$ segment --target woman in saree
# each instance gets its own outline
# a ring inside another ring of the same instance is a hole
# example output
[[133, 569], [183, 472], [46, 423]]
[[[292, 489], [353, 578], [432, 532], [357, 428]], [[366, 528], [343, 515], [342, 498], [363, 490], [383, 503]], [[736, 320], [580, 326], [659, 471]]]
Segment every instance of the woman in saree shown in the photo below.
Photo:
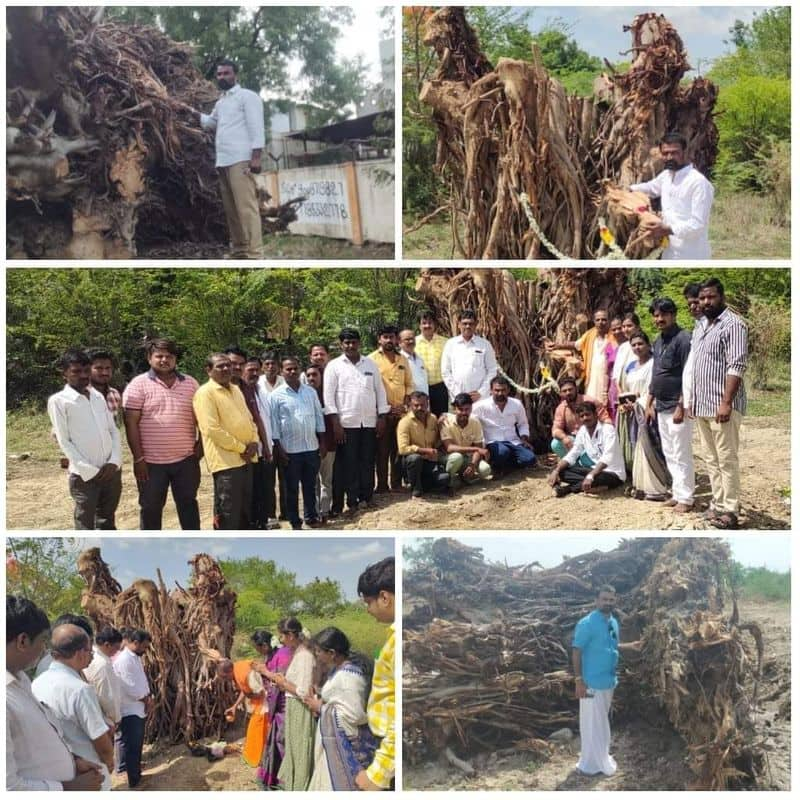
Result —
[[629, 364], [637, 360], [630, 343], [630, 338], [634, 332], [640, 330], [640, 321], [638, 315], [634, 312], [628, 312], [623, 315], [621, 324], [624, 340], [619, 345], [617, 349], [611, 375], [611, 383], [616, 387], [612, 390], [610, 386], [609, 393], [613, 391], [618, 395], [622, 388], [621, 380], [623, 373]]
[[624, 331], [623, 319], [615, 316], [611, 321], [609, 327], [609, 335], [605, 350], [606, 366], [607, 372], [605, 384], [607, 388], [605, 396], [601, 396], [600, 400], [605, 404], [612, 422], [616, 419], [618, 400], [618, 387], [613, 377], [619, 352], [627, 343], [627, 336]]
[[278, 789], [278, 774], [285, 752], [285, 693], [276, 680], [276, 676], [282, 680], [290, 665], [295, 651], [300, 642], [302, 627], [295, 618], [285, 618], [278, 622], [278, 638], [281, 645], [272, 655], [265, 666], [262, 662], [253, 661], [252, 666], [261, 676], [268, 679], [266, 698], [267, 712], [270, 722], [269, 731], [257, 770], [257, 777], [266, 789]]
[[332, 626], [319, 632], [311, 641], [317, 662], [327, 673], [327, 677], [318, 695], [309, 695], [305, 703], [319, 718], [314, 744], [314, 767], [308, 791], [358, 791], [355, 776], [371, 764], [377, 741], [369, 729], [366, 708], [371, 682], [372, 663], [367, 659], [351, 652], [349, 639], [342, 631]]
[[622, 375], [617, 433], [632, 482], [631, 497], [656, 501], [665, 499], [669, 484], [669, 475], [661, 448], [657, 425], [654, 421], [647, 419], [645, 412], [653, 365], [650, 341], [644, 332], [636, 331], [629, 340], [637, 360], [628, 365]]
[[[251, 659], [233, 662], [233, 678], [239, 692], [236, 702], [225, 713], [226, 720], [232, 721], [239, 709], [243, 707], [249, 716], [242, 756], [247, 765], [254, 768], [258, 767], [266, 743], [269, 727], [269, 716], [267, 712], [266, 693], [262, 677], [252, 666]], [[266, 661], [272, 655], [271, 634], [266, 631], [256, 631], [251, 638], [254, 647]]]

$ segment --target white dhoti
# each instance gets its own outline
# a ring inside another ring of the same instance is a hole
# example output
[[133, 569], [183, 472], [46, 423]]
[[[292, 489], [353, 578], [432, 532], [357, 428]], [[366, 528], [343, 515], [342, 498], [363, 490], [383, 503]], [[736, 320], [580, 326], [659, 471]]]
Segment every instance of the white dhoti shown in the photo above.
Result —
[[581, 743], [580, 759], [576, 767], [581, 772], [588, 775], [600, 773], [610, 776], [616, 772], [617, 766], [615, 761], [609, 753], [611, 736], [609, 716], [614, 690], [613, 688], [604, 690], [593, 690], [594, 697], [579, 700], [579, 720]]

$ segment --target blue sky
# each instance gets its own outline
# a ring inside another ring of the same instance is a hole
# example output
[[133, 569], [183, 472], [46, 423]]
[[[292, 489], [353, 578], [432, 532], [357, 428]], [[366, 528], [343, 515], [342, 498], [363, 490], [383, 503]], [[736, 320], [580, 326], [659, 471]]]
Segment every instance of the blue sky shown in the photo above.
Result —
[[707, 71], [711, 60], [734, 49], [722, 41], [729, 38], [729, 29], [737, 18], [750, 23], [754, 12], [759, 13], [772, 6], [718, 6], [698, 5], [656, 7], [650, 6], [593, 6], [537, 5], [530, 19], [529, 26], [534, 32], [544, 28], [549, 20], [560, 18], [571, 27], [571, 35], [583, 49], [600, 58], [604, 57], [613, 63], [629, 58], [619, 54], [630, 48], [630, 33], [623, 32], [622, 26], [630, 23], [636, 14], [654, 10], [664, 14], [673, 24], [684, 42], [691, 66]]
[[125, 587], [138, 578], [156, 579], [156, 568], [160, 569], [168, 589], [173, 588], [175, 580], [185, 586], [189, 575], [188, 559], [197, 553], [206, 552], [217, 558], [238, 559], [257, 556], [265, 560], [273, 560], [281, 567], [295, 573], [299, 584], [307, 583], [315, 578], [330, 578], [339, 582], [346, 597], [351, 600], [357, 599], [356, 592], [357, 578], [366, 566], [394, 554], [394, 539], [365, 536], [326, 538], [310, 538], [299, 536], [292, 538], [236, 538], [222, 537], [210, 538], [173, 536], [149, 537], [84, 538], [80, 540], [81, 547], [98, 546], [114, 577]]
[[[517, 565], [538, 561], [546, 568], [558, 565], [564, 556], [571, 557], [595, 550], [608, 551], [617, 547], [621, 539], [631, 537], [624, 534], [604, 534], [577, 535], [559, 534], [537, 534], [498, 535], [490, 537], [455, 537], [466, 544], [483, 548], [484, 557], [488, 560]], [[764, 566], [783, 573], [788, 570], [791, 560], [790, 535], [778, 534], [746, 533], [725, 537], [731, 546], [733, 558], [745, 566], [756, 567]]]

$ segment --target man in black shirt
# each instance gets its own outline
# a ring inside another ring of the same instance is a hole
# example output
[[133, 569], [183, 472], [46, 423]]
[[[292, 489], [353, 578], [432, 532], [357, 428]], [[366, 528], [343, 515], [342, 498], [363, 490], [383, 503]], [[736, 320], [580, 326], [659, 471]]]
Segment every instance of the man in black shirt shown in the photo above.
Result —
[[652, 302], [649, 309], [656, 327], [660, 332], [653, 345], [653, 369], [647, 407], [647, 413], [650, 418], [657, 419], [663, 452], [672, 480], [672, 499], [667, 501], [677, 513], [686, 513], [694, 508], [695, 479], [692, 446], [693, 422], [685, 412], [683, 398], [683, 373], [691, 348], [691, 335], [676, 324], [677, 307], [671, 298], [658, 298]]

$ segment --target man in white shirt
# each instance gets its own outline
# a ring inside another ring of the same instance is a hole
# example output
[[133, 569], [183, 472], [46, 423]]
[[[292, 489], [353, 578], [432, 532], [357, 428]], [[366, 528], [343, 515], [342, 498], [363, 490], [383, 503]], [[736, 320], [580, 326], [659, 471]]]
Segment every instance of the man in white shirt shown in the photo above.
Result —
[[491, 344], [485, 339], [475, 334], [477, 323], [475, 312], [470, 309], [462, 311], [459, 321], [460, 335], [449, 339], [442, 353], [441, 371], [443, 380], [447, 388], [451, 404], [455, 396], [463, 392], [470, 395], [474, 403], [490, 395], [490, 380], [497, 374], [497, 364], [495, 354]]
[[375, 468], [376, 440], [383, 435], [389, 410], [385, 389], [378, 366], [373, 360], [360, 354], [360, 333], [352, 328], [344, 328], [339, 336], [343, 354], [327, 363], [323, 378], [324, 415], [332, 421], [334, 438], [337, 446], [333, 478], [333, 496], [330, 518], [342, 513], [346, 494], [349, 511], [354, 512], [362, 505], [371, 505], [375, 486]]
[[681, 134], [672, 132], [665, 135], [660, 142], [660, 150], [665, 169], [651, 181], [631, 185], [630, 190], [644, 192], [649, 198], [661, 198], [661, 224], [654, 223], [650, 227], [653, 234], [658, 237], [668, 236], [669, 243], [662, 256], [662, 260], [711, 259], [711, 252], [708, 234], [710, 216], [714, 195], [713, 187], [706, 177], [693, 166], [688, 157], [686, 140]]
[[[548, 481], [554, 488], [556, 497], [563, 497], [568, 494], [581, 492], [598, 494], [621, 485], [627, 477], [623, 454], [613, 425], [598, 420], [596, 405], [588, 400], [578, 404], [576, 409], [581, 425], [576, 435], [572, 448], [549, 475]], [[588, 467], [577, 463], [582, 456], [588, 457], [594, 466]]]
[[399, 351], [408, 361], [411, 371], [415, 391], [422, 392], [427, 395], [429, 394], [429, 384], [425, 365], [421, 357], [415, 353], [416, 343], [416, 338], [412, 330], [407, 329], [400, 332], [399, 337]]
[[141, 782], [141, 760], [147, 713], [152, 709], [152, 700], [149, 684], [141, 660], [151, 641], [150, 634], [142, 630], [135, 630], [130, 635], [130, 639], [113, 662], [114, 671], [119, 678], [121, 687], [121, 721], [116, 737], [116, 751], [117, 772], [127, 772], [128, 788], [133, 788]]
[[121, 699], [121, 688], [118, 677], [113, 669], [112, 660], [116, 654], [120, 651], [122, 643], [122, 635], [117, 629], [111, 626], [106, 626], [97, 633], [94, 648], [94, 656], [90, 663], [83, 671], [84, 678], [95, 688], [103, 714], [108, 723], [115, 729], [121, 719], [120, 703]]
[[[58, 616], [53, 622], [51, 627], [54, 629], [62, 625], [67, 624], [75, 625], [84, 630], [91, 640], [94, 636], [94, 631], [91, 623], [87, 617], [69, 612]], [[45, 672], [53, 661], [51, 653], [47, 651], [38, 662], [35, 670], [34, 677], [38, 677]]]
[[253, 175], [261, 172], [261, 157], [265, 142], [263, 102], [257, 93], [241, 87], [237, 82], [238, 65], [226, 59], [218, 62], [216, 72], [217, 85], [223, 93], [209, 116], [188, 106], [184, 108], [199, 115], [202, 127], [215, 131], [216, 166], [219, 178], [223, 204], [231, 240], [230, 258], [263, 259], [263, 238], [256, 184]]
[[33, 695], [26, 671], [34, 667], [44, 651], [50, 632], [49, 622], [45, 613], [26, 598], [6, 595], [6, 787], [8, 791], [23, 790], [59, 791], [63, 790], [92, 791], [100, 789], [102, 781], [101, 766], [73, 755], [63, 737], [57, 722]]
[[104, 718], [96, 691], [80, 674], [93, 659], [91, 638], [78, 626], [66, 624], [53, 628], [51, 642], [52, 662], [48, 670], [33, 681], [32, 690], [35, 697], [48, 708], [58, 721], [65, 740], [72, 753], [80, 756], [88, 761], [101, 762], [103, 766], [103, 790], [111, 790], [110, 774], [114, 764], [114, 754], [112, 730]]
[[98, 529], [115, 530], [115, 514], [121, 495], [121, 437], [103, 395], [90, 386], [91, 360], [83, 350], [70, 349], [61, 357], [60, 365], [66, 384], [63, 389], [48, 399], [48, 412], [59, 447], [69, 461], [69, 489], [75, 503], [74, 522], [76, 529]]
[[505, 377], [497, 375], [491, 379], [491, 396], [474, 404], [471, 415], [481, 423], [483, 437], [490, 454], [490, 462], [495, 475], [515, 466], [521, 468], [532, 467], [536, 460], [529, 438], [530, 429], [525, 408], [519, 400], [510, 397], [510, 383]]

